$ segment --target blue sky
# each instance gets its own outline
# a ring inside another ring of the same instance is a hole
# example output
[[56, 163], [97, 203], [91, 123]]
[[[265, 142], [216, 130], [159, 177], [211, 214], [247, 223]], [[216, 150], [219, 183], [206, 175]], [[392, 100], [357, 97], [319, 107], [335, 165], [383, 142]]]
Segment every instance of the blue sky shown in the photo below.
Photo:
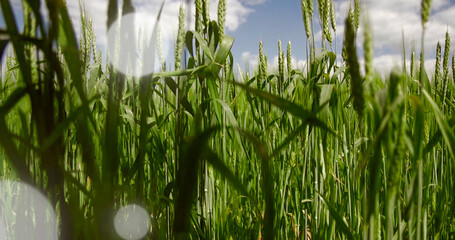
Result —
[[258, 5], [254, 6], [254, 12], [248, 15], [248, 20], [234, 31], [228, 31], [236, 40], [235, 44], [232, 50], [234, 55], [238, 57], [239, 64], [244, 66], [244, 57], [248, 56], [252, 62], [257, 58], [259, 42], [263, 41], [264, 45], [264, 49], [269, 58], [269, 62], [278, 54], [278, 40], [281, 40], [283, 51], [285, 51], [288, 42], [291, 41], [293, 56], [299, 59], [306, 59], [306, 36], [301, 14], [300, 2], [287, 0], [283, 1], [275, 0], [270, 0]]
[[[234, 37], [235, 41], [232, 51], [237, 64], [243, 69], [246, 64], [245, 60], [249, 60], [249, 65], [255, 65], [257, 60], [259, 40], [264, 42], [264, 48], [269, 60], [269, 64], [273, 65], [277, 58], [277, 42], [281, 39], [284, 51], [288, 41], [292, 41], [293, 64], [298, 67], [302, 67], [306, 59], [306, 42], [305, 31], [301, 14], [300, 0], [227, 0], [227, 15], [226, 33]], [[375, 56], [374, 63], [378, 71], [385, 73], [402, 61], [402, 32], [404, 32], [407, 55], [409, 59], [412, 46], [419, 52], [420, 48], [421, 25], [420, 18], [420, 0], [362, 0], [362, 6], [371, 22], [374, 36]], [[455, 22], [453, 18], [455, 14], [455, 0], [432, 0], [432, 11], [425, 40], [427, 65], [430, 72], [434, 61], [434, 54], [437, 41], [443, 43], [446, 30], [448, 30], [453, 42], [455, 42]], [[106, 40], [106, 18], [107, 0], [80, 0], [85, 6], [88, 17], [92, 19], [99, 47], [104, 48]], [[178, 10], [181, 0], [167, 0], [162, 19], [162, 25], [168, 32], [163, 35], [163, 41], [168, 50], [168, 57], [173, 55], [172, 49], [176, 31]], [[347, 11], [353, 0], [335, 0], [337, 22], [336, 49], [338, 56], [340, 52], [344, 29], [344, 21]], [[136, 10], [154, 16], [162, 0], [133, 0]], [[73, 18], [76, 31], [79, 32], [79, 0], [67, 0], [70, 14]], [[315, 15], [314, 19], [316, 46], [320, 46], [321, 34], [317, 17], [317, 4], [315, 0]], [[216, 20], [216, 8], [219, 0], [211, 0], [211, 18]], [[361, 26], [358, 42], [359, 46], [359, 58], [362, 58], [362, 28]], [[20, 0], [9, 0], [15, 7], [17, 13], [20, 14]], [[451, 47], [453, 54], [455, 45], [453, 43]], [[191, 4], [191, 10], [194, 15], [194, 8]], [[0, 21], [0, 26], [4, 25]]]
[[[288, 40], [292, 41], [293, 55], [300, 62], [306, 59], [305, 50], [306, 37], [305, 35], [299, 0], [266, 0], [263, 4], [254, 6], [254, 12], [248, 15], [248, 20], [236, 30], [230, 33], [238, 40], [233, 52], [237, 55], [249, 55], [251, 60], [256, 62], [259, 39], [263, 41], [265, 50], [270, 58], [276, 58], [277, 50], [277, 42], [280, 38], [285, 46]], [[370, 0], [362, 1], [364, 10], [370, 20], [373, 29], [375, 52], [375, 66], [377, 70], [384, 74], [393, 68], [391, 67], [402, 64], [402, 32], [404, 32], [407, 56], [409, 60], [411, 48], [415, 46], [416, 51], [420, 52], [421, 25], [420, 16], [420, 0], [382, 0], [378, 1]], [[443, 47], [445, 34], [448, 29], [452, 40], [451, 53], [453, 54], [455, 35], [455, 0], [432, 0], [432, 14], [427, 29], [425, 43], [426, 64], [429, 71], [433, 71], [436, 44], [439, 40]], [[340, 54], [344, 30], [344, 22], [347, 11], [352, 2], [348, 0], [335, 0], [337, 21], [336, 49], [334, 42], [333, 50]], [[320, 46], [321, 33], [319, 29], [319, 22], [315, 13], [314, 23], [315, 29], [316, 47]], [[358, 45], [358, 57], [362, 59], [362, 30], [360, 26]]]

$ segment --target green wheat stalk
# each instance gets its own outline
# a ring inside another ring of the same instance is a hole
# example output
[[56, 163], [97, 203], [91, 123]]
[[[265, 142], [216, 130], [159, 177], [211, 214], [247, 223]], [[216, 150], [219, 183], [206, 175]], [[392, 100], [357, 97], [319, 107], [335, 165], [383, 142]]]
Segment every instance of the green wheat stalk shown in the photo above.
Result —
[[428, 22], [431, 10], [431, 0], [422, 0], [421, 5], [421, 14], [422, 26], [425, 30], [425, 24]]
[[368, 17], [366, 16], [365, 15], [364, 22], [364, 32], [363, 30], [364, 36], [364, 43], [363, 47], [364, 49], [365, 69], [365, 75], [366, 79], [370, 79], [372, 78], [373, 70], [373, 59], [374, 55], [373, 42], [373, 38]]
[[175, 63], [175, 69], [176, 71], [180, 70], [181, 66], [182, 59], [183, 47], [185, 40], [185, 10], [183, 4], [181, 4], [179, 10], [179, 18], [178, 16], [179, 22], [177, 40], [175, 47], [175, 57], [174, 55]]
[[308, 9], [309, 18], [311, 19], [313, 15], [314, 11], [314, 0], [304, 0], [302, 1], [306, 1], [306, 5]]
[[217, 22], [218, 20], [219, 34], [221, 40], [224, 36], [224, 33], [226, 17], [226, 0], [220, 0], [218, 4], [218, 11], [217, 18], [218, 16]]
[[202, 1], [204, 0], [195, 0], [195, 28], [196, 32], [202, 33], [203, 29], [203, 24], [202, 20], [203, 12], [203, 5]]
[[411, 56], [410, 72], [410, 75], [411, 79], [414, 79], [415, 77], [415, 51], [412, 51]]
[[287, 45], [287, 52], [286, 57], [287, 57], [286, 61], [287, 63], [287, 67], [288, 77], [292, 76], [291, 75], [292, 68], [292, 64], [291, 47], [291, 42], [289, 41]]
[[285, 56], [283, 51], [282, 48], [281, 40], [279, 40], [278, 43], [278, 71], [279, 75], [278, 90], [280, 97], [283, 89], [283, 84], [285, 67], [284, 66]]
[[260, 41], [259, 46], [259, 63], [258, 68], [259, 66], [259, 80], [261, 81], [265, 79], [267, 75], [267, 64], [266, 57], [263, 50], [263, 43], [264, 42]]
[[420, 73], [419, 79], [420, 81], [420, 88], [422, 88], [424, 83], [423, 81], [424, 75], [424, 55], [424, 38], [426, 27], [426, 23], [428, 22], [430, 14], [431, 8], [431, 0], [422, 0], [421, 5], [421, 20], [423, 31], [422, 30], [421, 45], [421, 54]]
[[360, 0], [354, 0], [354, 13], [353, 18], [354, 20], [355, 32], [357, 32], [360, 24], [360, 11], [361, 5]]
[[322, 9], [323, 13], [322, 15], [323, 19], [322, 19], [324, 35], [326, 39], [329, 43], [332, 43], [332, 39], [331, 35], [329, 22], [331, 18], [330, 10], [331, 8], [330, 0], [322, 0], [324, 5], [323, 5]]
[[455, 85], [455, 52], [452, 56], [452, 74], [453, 82]]
[[449, 63], [450, 46], [451, 42], [450, 37], [448, 31], [446, 32], [445, 41], [444, 55], [443, 62], [443, 87], [442, 91], [443, 95], [442, 99], [443, 103], [443, 109], [445, 109], [446, 105], [447, 92], [448, 88], [449, 80]]
[[307, 39], [310, 39], [311, 33], [311, 15], [312, 9], [311, 11], [308, 5], [308, 1], [304, 0], [301, 0], [301, 5], [302, 15], [306, 33]]
[[435, 91], [435, 95], [436, 97], [438, 90], [439, 92], [439, 83], [441, 78], [441, 74], [440, 70], [441, 66], [441, 46], [439, 42], [437, 44], [436, 51], [436, 55], [435, 72], [434, 85]]
[[209, 26], [210, 18], [210, 0], [202, 0], [203, 4], [203, 15], [204, 23], [206, 27]]
[[363, 116], [364, 103], [363, 88], [363, 82], [360, 74], [359, 67], [355, 45], [355, 26], [352, 21], [350, 16], [347, 16], [345, 23], [346, 28], [345, 31], [345, 38], [344, 45], [346, 48], [347, 57], [347, 61], [349, 65], [349, 71], [351, 78], [351, 94], [353, 98], [353, 104], [356, 111], [360, 118]]
[[332, 28], [334, 33], [336, 33], [336, 15], [335, 2], [334, 0], [330, 0], [330, 19]]

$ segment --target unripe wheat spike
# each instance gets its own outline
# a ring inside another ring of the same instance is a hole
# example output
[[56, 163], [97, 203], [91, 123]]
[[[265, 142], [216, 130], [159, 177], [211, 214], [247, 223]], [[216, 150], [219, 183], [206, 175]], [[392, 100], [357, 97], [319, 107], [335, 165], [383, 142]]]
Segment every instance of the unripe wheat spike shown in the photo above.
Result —
[[450, 51], [450, 37], [448, 31], [446, 33], [445, 41], [445, 45], [443, 61], [443, 87], [442, 91], [443, 95], [442, 100], [443, 98], [443, 109], [445, 109], [446, 105], [447, 92], [448, 88], [449, 70], [448, 64]]
[[415, 51], [413, 51], [411, 55], [411, 59], [410, 72], [411, 79], [413, 80], [415, 76]]
[[360, 0], [354, 0], [354, 20], [355, 32], [357, 32], [360, 24], [360, 9], [361, 7]]
[[429, 18], [431, 9], [431, 0], [422, 0], [421, 7], [421, 13], [422, 25], [424, 29], [425, 27], [425, 25]]
[[314, 0], [303, 0], [301, 1], [306, 1], [306, 4], [308, 8], [309, 18], [311, 19], [313, 15], [314, 9]]
[[180, 70], [181, 62], [182, 58], [183, 46], [185, 39], [185, 27], [184, 23], [185, 17], [185, 11], [183, 5], [181, 5], [179, 11], [179, 24], [178, 31], [177, 40], [175, 48], [175, 70]]
[[354, 26], [351, 20], [350, 15], [346, 19], [345, 39], [344, 46], [346, 47], [347, 59], [349, 64], [348, 67], [351, 78], [351, 92], [353, 99], [353, 105], [360, 118], [363, 116], [364, 101], [363, 90], [363, 82], [360, 73], [355, 44], [355, 33]]
[[311, 17], [309, 8], [306, 0], [301, 0], [301, 7], [303, 20], [305, 28], [307, 39], [309, 39], [311, 34], [311, 23], [310, 21]]
[[367, 16], [365, 16], [364, 27], [364, 48], [365, 68], [365, 78], [369, 80], [372, 75], [373, 67], [373, 57], [374, 53], [373, 46], [373, 39], [370, 26], [369, 20]]
[[202, 15], [203, 13], [202, 0], [195, 0], [195, 30], [200, 33], [202, 33]]
[[322, 17], [323, 15], [322, 23], [323, 21], [323, 27], [324, 35], [326, 39], [329, 43], [332, 43], [332, 38], [331, 36], [329, 23], [331, 15], [330, 14], [330, 0], [324, 0], [323, 3], [323, 12]]
[[331, 0], [330, 3], [330, 15], [331, 25], [334, 32], [335, 34], [336, 32], [336, 12], [334, 0]]
[[455, 52], [452, 56], [452, 77], [453, 83], [455, 86]]
[[291, 49], [291, 43], [289, 40], [287, 47], [287, 66], [288, 76], [290, 77], [292, 69], [292, 64], [291, 66], [292, 62]]
[[439, 42], [437, 43], [436, 54], [435, 72], [434, 85], [435, 91], [435, 95], [437, 95], [437, 93], [436, 93], [439, 89], [439, 83], [441, 76], [440, 69], [441, 65], [440, 60], [441, 62], [441, 46]]
[[220, 0], [218, 4], [218, 23], [220, 39], [222, 39], [224, 35], [224, 31], [226, 18], [226, 0]]

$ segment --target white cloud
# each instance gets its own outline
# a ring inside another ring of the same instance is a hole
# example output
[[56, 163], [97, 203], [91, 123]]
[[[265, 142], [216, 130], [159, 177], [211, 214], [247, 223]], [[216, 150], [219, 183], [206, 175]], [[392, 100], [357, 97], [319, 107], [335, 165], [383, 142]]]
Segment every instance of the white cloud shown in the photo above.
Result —
[[257, 5], [265, 3], [268, 0], [242, 0], [240, 1], [248, 5]]
[[[364, 8], [368, 10], [374, 36], [375, 58], [375, 67], [381, 71], [388, 71], [396, 63], [401, 63], [403, 32], [408, 60], [412, 49], [419, 53], [421, 44], [421, 22], [420, 15], [421, 1], [411, 0], [364, 0]], [[448, 0], [433, 0], [431, 16], [428, 23], [425, 38], [425, 53], [426, 59], [433, 59], [437, 41], [444, 47], [445, 32], [449, 31], [452, 41], [451, 50], [455, 49], [455, 23], [452, 19], [455, 14], [455, 5]], [[227, 0], [226, 31], [234, 31], [247, 21], [248, 16], [253, 12], [256, 5], [263, 4], [269, 0]], [[92, 19], [98, 45], [104, 47], [106, 40], [107, 0], [80, 0], [85, 6], [88, 18]], [[167, 31], [163, 35], [164, 40], [173, 46], [177, 29], [178, 15], [178, 10], [182, 0], [168, 0], [165, 4], [162, 17], [162, 22]], [[350, 0], [336, 0], [337, 28], [337, 53], [341, 50], [341, 43], [344, 33], [344, 23], [348, 9], [352, 4]], [[137, 11], [156, 14], [163, 0], [132, 0]], [[78, 0], [67, 0], [68, 8], [76, 31], [80, 37], [80, 16]], [[210, 14], [212, 19], [217, 19], [217, 7], [219, 0], [211, 0]], [[362, 33], [362, 27], [360, 27], [360, 34], [357, 42], [360, 54], [363, 42]], [[20, 1], [11, 1], [16, 13], [21, 7]], [[316, 28], [315, 37], [317, 45], [320, 40], [320, 31]], [[189, 10], [192, 19], [194, 15], [194, 7], [192, 3]], [[190, 29], [194, 26], [194, 22], [190, 22]], [[45, 4], [42, 4], [43, 12], [45, 12]], [[258, 61], [249, 61], [254, 65]], [[250, 59], [255, 57], [250, 54]], [[319, 21], [315, 20], [315, 26]]]
[[[107, 10], [108, 0], [67, 0], [68, 11], [72, 21], [76, 33], [80, 36], [81, 25], [80, 20], [80, 3], [87, 14], [87, 17], [93, 21], [94, 30], [97, 36], [98, 43], [102, 45], [106, 44], [104, 40], [106, 33]], [[229, 31], [234, 31], [240, 26], [247, 21], [248, 15], [254, 11], [253, 6], [263, 4], [268, 0], [228, 0], [226, 6], [226, 29]], [[179, 0], [168, 0], [165, 3], [161, 17], [161, 21], [165, 27], [177, 28], [178, 16], [180, 4], [185, 1]], [[136, 10], [136, 11], [152, 15], [156, 15], [163, 0], [131, 0]], [[210, 13], [211, 19], [217, 19], [217, 9], [219, 0], [212, 0], [210, 3]], [[16, 17], [21, 17], [22, 5], [20, 1], [12, 1], [12, 6]], [[195, 13], [193, 1], [190, 1], [190, 28], [194, 29], [194, 20], [192, 19]], [[45, 16], [45, 20], [48, 18], [47, 9], [45, 4], [41, 4], [41, 13]], [[121, 0], [118, 7], [123, 5]]]
[[[421, 37], [422, 33], [421, 16], [421, 1], [409, 0], [384, 0], [378, 1], [372, 0], [364, 1], [364, 12], [368, 12], [373, 34], [375, 55], [374, 64], [376, 69], [382, 73], [390, 72], [394, 66], [402, 63], [403, 41], [406, 47], [407, 62], [409, 62], [412, 49], [419, 53], [421, 48]], [[449, 0], [433, 0], [431, 14], [429, 21], [426, 25], [425, 40], [425, 59], [434, 59], [436, 45], [438, 40], [444, 48], [445, 33], [448, 31], [451, 39], [455, 39], [455, 22], [452, 20], [455, 15], [455, 5], [451, 4]], [[344, 33], [344, 22], [351, 2], [348, 0], [337, 1], [337, 34], [342, 37]], [[363, 29], [361, 24], [357, 43], [360, 54], [362, 51], [363, 38], [362, 33]], [[455, 48], [454, 42], [452, 40], [451, 49]], [[430, 73], [430, 68], [426, 70]], [[425, 64], [430, 66], [431, 64]]]
[[[86, 14], [86, 18], [91, 20], [96, 39], [96, 43], [101, 49], [103, 53], [103, 59], [105, 56], [107, 39], [106, 41], [107, 30], [106, 26], [107, 20], [107, 14], [108, 0], [66, 0], [69, 15], [70, 15], [77, 38], [81, 38], [81, 5]], [[172, 58], [172, 51], [176, 38], [178, 27], [178, 20], [179, 8], [182, 3], [188, 2], [190, 3], [186, 18], [187, 29], [194, 29], [194, 16], [195, 14], [194, 1], [174, 0], [167, 0], [164, 6], [160, 21], [162, 29], [161, 34], [163, 41], [164, 48], [168, 50], [167, 56]], [[248, 15], [254, 12], [254, 7], [267, 1], [268, 0], [228, 0], [226, 6], [226, 26], [227, 33], [237, 30], [243, 24], [247, 21]], [[158, 12], [163, 0], [131, 0], [137, 12], [148, 15], [153, 18]], [[219, 0], [212, 0], [210, 3], [210, 18], [216, 20], [217, 18], [217, 11]], [[13, 1], [12, 4], [16, 17], [22, 17], [22, 4], [18, 1]], [[48, 14], [46, 4], [41, 4], [41, 11], [47, 24], [48, 21]], [[122, 1], [119, 1], [119, 7], [122, 7]]]
[[[229, 31], [234, 31], [241, 25], [247, 21], [247, 19], [248, 15], [254, 11], [253, 9], [247, 7], [239, 1], [237, 0], [229, 0], [227, 6], [226, 15], [226, 29]], [[260, 4], [264, 2], [265, 1], [255, 1], [258, 2], [254, 4]], [[214, 1], [217, 2], [219, 1]]]
[[[394, 68], [402, 69], [403, 65], [403, 56], [398, 54], [386, 54], [379, 56], [375, 57], [374, 62], [376, 72], [383, 77], [387, 77], [391, 73]], [[431, 81], [433, 75], [435, 71], [435, 62], [436, 62], [435, 58], [426, 58], [425, 63], [425, 70]], [[411, 62], [408, 57], [406, 60], [406, 72], [410, 74], [410, 66]], [[418, 72], [420, 65], [419, 56], [416, 56], [415, 68]], [[361, 66], [361, 71], [364, 75], [364, 59], [360, 58], [359, 62]]]
[[[253, 71], [253, 72], [257, 70], [258, 63], [259, 61], [259, 57], [257, 54], [253, 54], [247, 51], [242, 53], [242, 60], [241, 64], [243, 64], [244, 68], [249, 70], [249, 72]], [[273, 57], [268, 57], [268, 62], [267, 66], [268, 70], [268, 73], [274, 73], [278, 72], [278, 55], [274, 55]], [[301, 59], [297, 59], [293, 57], [291, 57], [291, 65], [293, 69], [297, 69], [302, 70], [304, 69], [306, 65], [306, 61]], [[287, 64], [287, 60], [285, 57], [284, 61], [285, 67], [285, 69]]]
[[107, 29], [106, 31], [107, 15], [107, 1], [99, 0], [81, 0], [79, 5], [79, 1], [67, 1], [68, 12], [72, 20], [73, 25], [76, 32], [79, 37], [81, 34], [81, 17], [80, 6], [85, 10], [87, 19], [89, 19], [92, 21], [93, 27], [98, 44], [102, 46], [106, 45], [106, 37]]
[[[387, 54], [379, 56], [378, 56], [374, 58], [375, 71], [379, 72], [382, 76], [386, 76], [387, 75], [391, 72], [394, 67], [401, 67], [402, 65], [402, 56], [395, 54]], [[363, 58], [361, 61], [362, 67], [362, 72], [363, 70], [364, 62]]]
[[[293, 69], [297, 69], [302, 70], [306, 67], [306, 61], [301, 59], [297, 59], [291, 56], [291, 65]], [[272, 72], [278, 72], [278, 55], [276, 55], [270, 60], [268, 60], [268, 69]], [[284, 63], [286, 69], [287, 60], [285, 56]]]
[[450, 5], [450, 0], [435, 0], [433, 1], [432, 2], [432, 10], [436, 10], [438, 11]]
[[[178, 17], [181, 0], [167, 0], [164, 6], [160, 22], [162, 29], [162, 37], [164, 48], [168, 50], [166, 56], [172, 58], [172, 50], [175, 42], [178, 29]], [[107, 31], [106, 27], [107, 17], [107, 10], [108, 0], [80, 0], [87, 14], [87, 18], [92, 20], [98, 46], [102, 48], [103, 53], [105, 53], [106, 39]], [[246, 22], [249, 14], [253, 12], [253, 5], [263, 4], [267, 0], [227, 0], [226, 21], [226, 31], [235, 31], [240, 26]], [[153, 16], [157, 14], [162, 3], [162, 0], [131, 0], [137, 12]], [[73, 0], [68, 0], [68, 11], [72, 19], [74, 28], [78, 36], [81, 36], [80, 10], [79, 1]], [[188, 10], [186, 12], [187, 28], [194, 29], [194, 22], [195, 8], [192, 0]], [[212, 0], [210, 3], [210, 15], [211, 19], [217, 19], [217, 10], [219, 0]], [[120, 2], [119, 6], [122, 6]]]
[[[226, 28], [229, 31], [234, 31], [241, 25], [247, 21], [248, 15], [254, 11], [254, 10], [246, 5], [255, 5], [264, 3], [264, 0], [229, 0], [227, 5]], [[94, 29], [98, 37], [99, 35], [100, 44], [104, 44], [103, 39], [106, 33], [107, 9], [107, 0], [82, 0], [82, 2], [85, 7], [88, 17], [93, 20]], [[170, 0], [165, 3], [163, 10], [161, 21], [164, 26], [172, 28], [174, 33], [176, 33], [178, 21], [178, 14], [181, 1], [179, 0]], [[133, 4], [138, 12], [152, 14], [157, 14], [159, 8], [162, 2], [161, 0], [133, 0]], [[68, 10], [73, 20], [73, 23], [78, 34], [80, 30], [80, 22], [79, 1], [68, 1]], [[218, 0], [211, 1], [210, 14], [212, 19], [217, 19], [217, 12]], [[193, 3], [190, 6], [191, 16], [193, 16], [195, 12]], [[189, 27], [193, 28], [193, 22], [191, 22]]]
[[[397, 52], [402, 50], [403, 33], [406, 46], [411, 46], [414, 40], [418, 50], [420, 47], [420, 42], [422, 31], [420, 9], [420, 2], [408, 0], [384, 0], [382, 1], [370, 1], [366, 4], [370, 12], [369, 16], [372, 26], [375, 41], [374, 45], [376, 49], [380, 50]], [[445, 9], [446, 14], [442, 14], [433, 10], [432, 15], [428, 24], [425, 39], [427, 49], [433, 51], [438, 40], [443, 40], [446, 30], [453, 34], [455, 31], [455, 25], [451, 22], [449, 26], [448, 15], [451, 11], [455, 11], [455, 5]], [[440, 0], [432, 2], [434, 9], [439, 9], [447, 5], [447, 1]]]
[[258, 55], [253, 55], [249, 52], [243, 52], [242, 55], [242, 63], [245, 64], [245, 67], [248, 67], [253, 66], [251, 67], [256, 68], [258, 64]]

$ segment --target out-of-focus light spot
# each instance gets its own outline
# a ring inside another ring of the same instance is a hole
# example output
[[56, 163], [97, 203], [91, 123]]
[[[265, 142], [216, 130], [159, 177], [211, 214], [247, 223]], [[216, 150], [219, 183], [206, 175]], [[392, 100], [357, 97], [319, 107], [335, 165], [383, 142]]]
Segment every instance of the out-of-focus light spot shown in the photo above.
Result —
[[[160, 27], [160, 24], [156, 25], [157, 29], [155, 29], [156, 16], [139, 12], [124, 15], [113, 23], [108, 30], [107, 35], [107, 50], [109, 57], [109, 63], [117, 70], [126, 75], [130, 75], [136, 77], [146, 76], [160, 69], [160, 60], [165, 61], [170, 44], [166, 38], [163, 44], [161, 35], [170, 30]], [[152, 37], [155, 30], [155, 35], [152, 39]]]
[[149, 231], [151, 223], [149, 215], [147, 211], [143, 208], [137, 205], [133, 204], [132, 205], [128, 205], [120, 209], [116, 214], [114, 218], [114, 225], [115, 229], [119, 236], [124, 239], [131, 240], [135, 240], [143, 238]]
[[1, 216], [0, 218], [0, 240], [6, 240], [6, 227], [3, 222]]
[[9, 239], [46, 240], [57, 240], [58, 236], [57, 229], [57, 220], [55, 212], [51, 204], [43, 194], [30, 185], [16, 181], [0, 181], [0, 240]]

